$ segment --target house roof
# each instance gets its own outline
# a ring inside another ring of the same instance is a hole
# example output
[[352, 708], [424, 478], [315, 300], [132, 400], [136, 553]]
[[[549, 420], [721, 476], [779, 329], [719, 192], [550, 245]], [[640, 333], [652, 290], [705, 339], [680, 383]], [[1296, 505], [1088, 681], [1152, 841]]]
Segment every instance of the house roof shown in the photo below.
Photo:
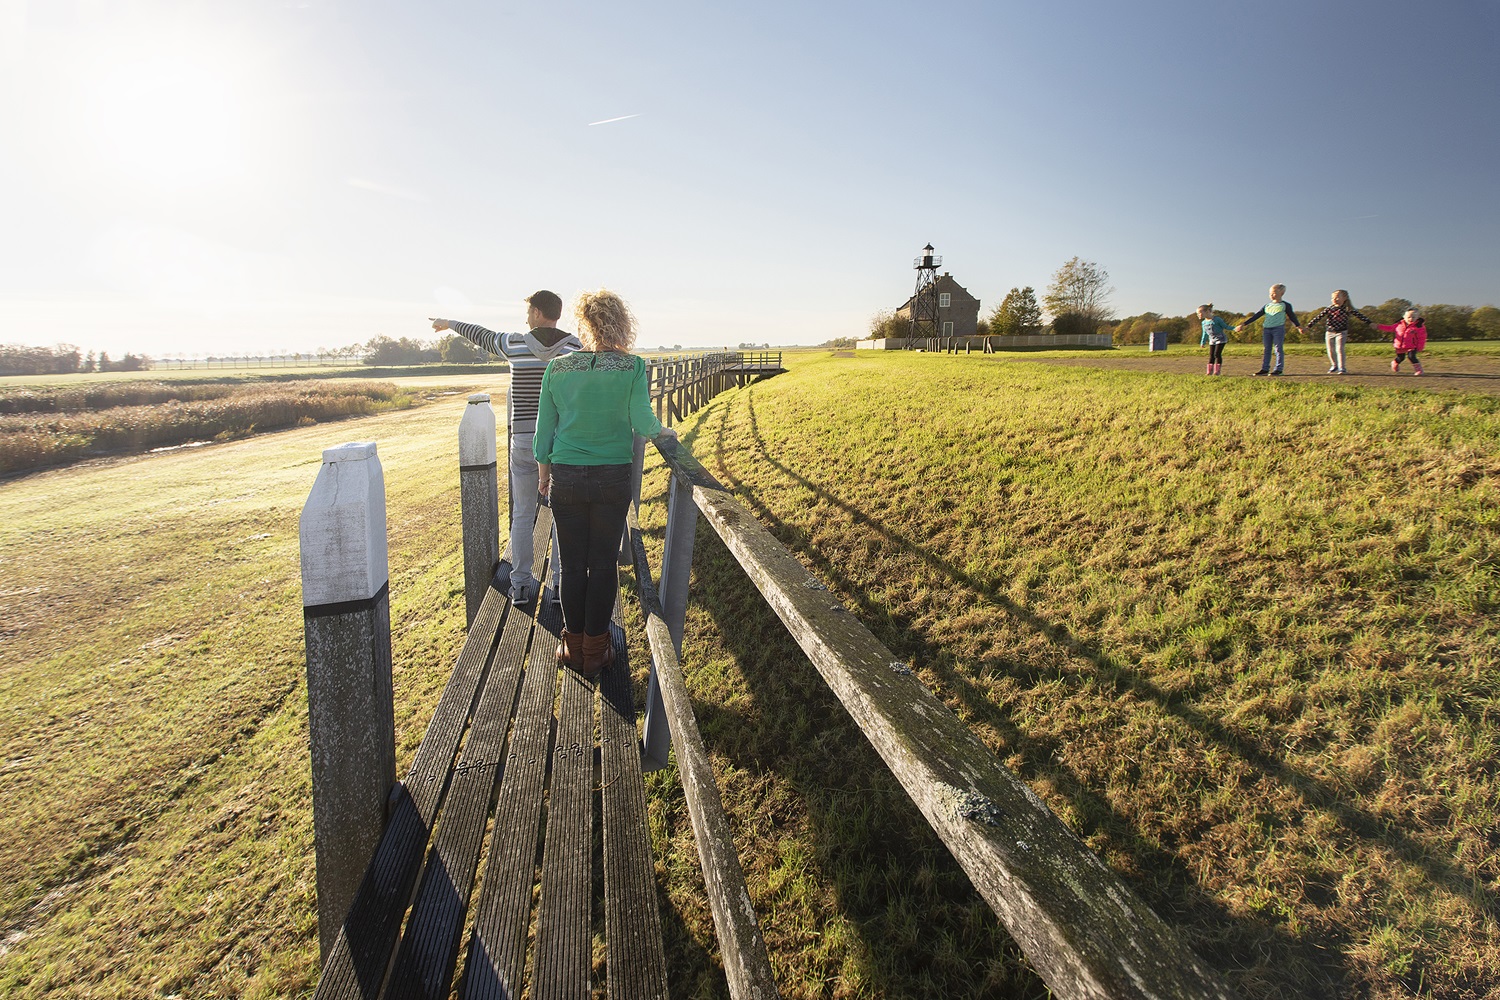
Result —
[[[979, 300], [953, 278], [950, 273], [946, 272], [938, 278], [933, 287], [938, 290], [947, 290], [956, 289], [976, 302]], [[898, 307], [897, 311], [907, 309], [912, 305], [915, 295], [914, 293]]]

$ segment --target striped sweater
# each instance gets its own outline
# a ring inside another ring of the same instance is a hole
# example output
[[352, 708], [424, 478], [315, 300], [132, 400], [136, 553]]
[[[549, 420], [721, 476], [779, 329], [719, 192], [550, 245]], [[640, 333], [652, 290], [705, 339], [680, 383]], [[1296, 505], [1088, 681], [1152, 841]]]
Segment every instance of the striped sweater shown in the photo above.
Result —
[[533, 434], [535, 430], [542, 381], [548, 362], [557, 357], [582, 349], [582, 344], [574, 335], [566, 334], [549, 346], [537, 337], [537, 330], [524, 333], [497, 333], [475, 324], [447, 321], [450, 329], [491, 353], [506, 358], [510, 366], [510, 381], [507, 406], [507, 419], [511, 434]]
[[1321, 320], [1326, 322], [1326, 329], [1328, 333], [1348, 332], [1350, 315], [1357, 317], [1368, 325], [1374, 325], [1370, 319], [1349, 304], [1343, 305], [1331, 305], [1326, 307], [1307, 321], [1305, 325], [1309, 328]]

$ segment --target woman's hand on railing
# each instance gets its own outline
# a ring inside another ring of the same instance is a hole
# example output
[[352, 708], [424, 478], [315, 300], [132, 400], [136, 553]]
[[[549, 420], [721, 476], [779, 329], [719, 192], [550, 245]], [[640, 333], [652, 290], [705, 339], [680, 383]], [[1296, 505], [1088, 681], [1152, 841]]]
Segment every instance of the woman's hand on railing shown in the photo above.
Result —
[[679, 436], [674, 427], [664, 427], [654, 440], [658, 447], [667, 454], [675, 454], [679, 446]]

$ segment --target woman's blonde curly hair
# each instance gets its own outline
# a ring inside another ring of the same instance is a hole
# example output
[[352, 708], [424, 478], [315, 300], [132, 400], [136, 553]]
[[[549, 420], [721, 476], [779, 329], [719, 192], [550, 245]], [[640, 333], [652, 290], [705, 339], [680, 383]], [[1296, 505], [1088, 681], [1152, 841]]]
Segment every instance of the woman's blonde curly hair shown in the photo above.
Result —
[[597, 352], [602, 351], [629, 352], [636, 339], [636, 321], [627, 304], [614, 292], [602, 288], [595, 292], [582, 293], [577, 300], [574, 311], [578, 326], [578, 335], [586, 350]]

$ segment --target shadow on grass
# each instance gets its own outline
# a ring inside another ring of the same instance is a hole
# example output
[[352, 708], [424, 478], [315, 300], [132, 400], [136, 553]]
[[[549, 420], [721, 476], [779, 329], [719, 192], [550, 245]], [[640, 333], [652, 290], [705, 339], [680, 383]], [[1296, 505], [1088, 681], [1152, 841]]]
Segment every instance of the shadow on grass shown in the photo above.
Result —
[[[731, 670], [741, 675], [749, 700], [732, 706], [696, 700], [694, 711], [706, 744], [734, 770], [720, 785], [727, 806], [736, 816], [737, 840], [754, 845], [740, 853], [779, 986], [785, 996], [833, 996], [836, 981], [864, 996], [904, 997], [956, 996], [1013, 1000], [1039, 1000], [1050, 995], [988, 907], [756, 589], [707, 524], [700, 521], [693, 566], [694, 605], [712, 617]], [[714, 986], [694, 996], [727, 997], [722, 974], [712, 975], [711, 959], [699, 949], [685, 954], [673, 943], [672, 960], [704, 963], [673, 968], [674, 985]], [[688, 645], [685, 668], [701, 677], [720, 668], [701, 661], [702, 649]], [[676, 920], [668, 939], [686, 931]]]
[[[855, 600], [867, 622], [891, 621], [882, 641], [920, 656], [971, 716], [995, 728], [1009, 744], [1029, 750], [1026, 779], [1045, 778], [1077, 806], [1088, 827], [1083, 833], [1103, 832], [1126, 847], [1144, 872], [1159, 873], [1155, 885], [1143, 886], [1155, 906], [1199, 948], [1219, 957], [1218, 965], [1252, 970], [1248, 977], [1273, 992], [1290, 987], [1305, 996], [1327, 996], [1347, 988], [1347, 963], [1330, 961], [1329, 939], [1313, 942], [1290, 932], [1277, 920], [1230, 916], [1204, 891], [1174, 855], [1148, 842], [1137, 829], [1052, 755], [1052, 748], [1028, 737], [969, 677], [942, 663], [938, 647], [862, 595], [859, 583], [815, 552], [802, 531], [785, 523], [730, 476], [725, 481], [770, 529]], [[1098, 678], [1161, 707], [1268, 778], [1281, 782], [1327, 813], [1356, 838], [1390, 850], [1483, 918], [1493, 918], [1500, 910], [1488, 889], [1460, 866], [1431, 854], [1403, 830], [1349, 802], [1333, 787], [1237, 735], [1217, 719], [1180, 702], [1140, 672], [1112, 661], [1102, 649], [1075, 636], [1065, 627], [1013, 601], [860, 510], [778, 461], [761, 439], [752, 398], [747, 400], [756, 458], [802, 486], [896, 548], [922, 559], [929, 567], [986, 604], [1035, 630], [1074, 658], [1091, 663]], [[706, 601], [758, 702], [777, 700], [771, 692], [786, 684], [786, 674], [753, 667], [764, 653], [759, 646], [736, 644], [735, 637], [744, 633], [744, 617], [720, 609], [746, 604], [746, 597]], [[820, 700], [838, 709], [825, 724], [833, 730], [856, 729], [825, 688]], [[722, 429], [714, 439], [716, 473], [727, 477]], [[770, 771], [786, 766], [775, 753], [755, 760]], [[805, 658], [789, 639], [786, 655], [805, 665]], [[761, 600], [750, 582], [742, 581], [753, 602]], [[829, 826], [827, 815], [814, 817], [821, 831]], [[872, 937], [871, 947], [885, 947]]]

